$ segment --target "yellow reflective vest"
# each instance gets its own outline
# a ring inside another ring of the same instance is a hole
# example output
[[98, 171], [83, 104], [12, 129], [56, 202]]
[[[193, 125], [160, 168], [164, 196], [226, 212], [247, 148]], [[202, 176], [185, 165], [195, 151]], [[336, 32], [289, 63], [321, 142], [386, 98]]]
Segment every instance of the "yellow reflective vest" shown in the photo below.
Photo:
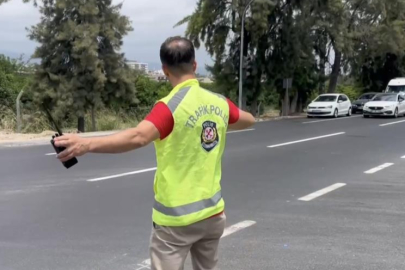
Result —
[[170, 135], [164, 139], [155, 141], [155, 145], [157, 161], [157, 169], [154, 182], [155, 201], [153, 209], [153, 221], [157, 224], [163, 226], [186, 226], [208, 218], [219, 213], [224, 210], [224, 202], [221, 192], [221, 162], [226, 142], [226, 134], [229, 116], [229, 106], [226, 99], [222, 96], [201, 88], [197, 80], [188, 80], [175, 87], [168, 96], [160, 100], [168, 106], [174, 118], [174, 128]]

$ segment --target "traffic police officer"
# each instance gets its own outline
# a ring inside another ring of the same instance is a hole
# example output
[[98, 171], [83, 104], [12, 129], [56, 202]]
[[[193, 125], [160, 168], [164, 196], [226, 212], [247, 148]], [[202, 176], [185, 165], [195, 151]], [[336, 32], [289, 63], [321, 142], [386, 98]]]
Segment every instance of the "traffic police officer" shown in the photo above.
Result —
[[225, 227], [224, 201], [221, 190], [221, 162], [226, 143], [226, 134], [228, 129], [237, 130], [244, 129], [253, 125], [255, 121], [252, 115], [239, 109], [227, 98], [202, 88], [195, 76], [196, 66], [194, 45], [188, 40], [180, 37], [174, 37], [166, 40], [161, 46], [160, 55], [163, 71], [174, 88], [166, 97], [157, 102], [151, 112], [137, 127], [104, 137], [82, 138], [76, 135], [65, 135], [56, 139], [56, 146], [67, 147], [58, 157], [62, 162], [87, 153], [122, 153], [137, 149], [154, 141], [156, 150], [157, 164], [154, 185], [155, 201], [152, 214], [153, 224], [150, 247], [151, 265], [154, 270], [183, 270], [185, 259], [190, 251], [194, 270], [208, 270], [215, 269], [218, 259], [218, 245]]

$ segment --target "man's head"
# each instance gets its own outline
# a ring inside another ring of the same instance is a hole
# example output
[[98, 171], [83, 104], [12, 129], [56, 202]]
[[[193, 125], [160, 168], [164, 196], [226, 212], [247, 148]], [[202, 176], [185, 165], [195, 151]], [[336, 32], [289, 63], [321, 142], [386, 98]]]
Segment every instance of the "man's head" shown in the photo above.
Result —
[[194, 75], [197, 67], [197, 64], [195, 60], [195, 49], [191, 41], [187, 39], [181, 37], [176, 36], [167, 39], [162, 45], [160, 51], [160, 56], [163, 68], [164, 73], [169, 79], [178, 78], [182, 77], [186, 75]]

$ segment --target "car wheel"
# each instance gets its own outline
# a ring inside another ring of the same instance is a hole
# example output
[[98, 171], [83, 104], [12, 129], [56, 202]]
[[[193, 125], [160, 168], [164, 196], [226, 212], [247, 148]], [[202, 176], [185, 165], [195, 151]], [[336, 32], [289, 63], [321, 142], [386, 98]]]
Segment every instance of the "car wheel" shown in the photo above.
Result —
[[307, 115], [307, 118], [313, 118], [313, 116], [311, 116]]
[[398, 108], [396, 108], [393, 116], [394, 118], [398, 118]]
[[338, 109], [335, 109], [333, 117], [336, 118], [338, 118], [339, 114]]
[[349, 108], [347, 115], [348, 117], [352, 116], [352, 108]]
[[371, 116], [367, 115], [363, 115], [364, 118], [369, 118]]

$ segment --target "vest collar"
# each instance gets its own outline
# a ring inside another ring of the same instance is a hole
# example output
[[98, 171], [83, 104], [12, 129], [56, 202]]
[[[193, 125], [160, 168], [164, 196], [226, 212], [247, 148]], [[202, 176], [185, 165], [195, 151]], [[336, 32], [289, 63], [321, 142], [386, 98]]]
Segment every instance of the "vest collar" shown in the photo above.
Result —
[[177, 85], [171, 92], [171, 93], [175, 93], [179, 91], [180, 89], [190, 86], [197, 86], [199, 85], [199, 81], [196, 79], [190, 79], [188, 80], [187, 80]]

